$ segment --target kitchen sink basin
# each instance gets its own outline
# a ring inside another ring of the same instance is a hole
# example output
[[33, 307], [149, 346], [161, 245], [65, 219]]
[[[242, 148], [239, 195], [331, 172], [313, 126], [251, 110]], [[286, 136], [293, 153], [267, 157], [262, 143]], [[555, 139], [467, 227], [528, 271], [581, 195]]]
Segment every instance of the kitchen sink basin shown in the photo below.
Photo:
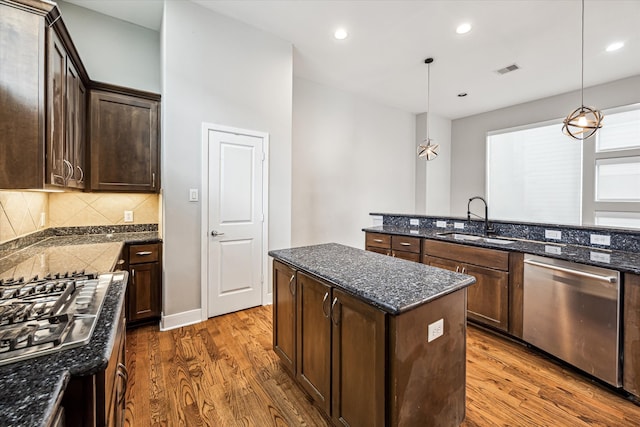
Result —
[[493, 237], [494, 238], [480, 236], [476, 235], [459, 233], [451, 232], [441, 232], [443, 233], [438, 233], [438, 235], [451, 237], [456, 240], [469, 241], [483, 241], [489, 243], [495, 244], [506, 245], [514, 243], [514, 241], [505, 238]]

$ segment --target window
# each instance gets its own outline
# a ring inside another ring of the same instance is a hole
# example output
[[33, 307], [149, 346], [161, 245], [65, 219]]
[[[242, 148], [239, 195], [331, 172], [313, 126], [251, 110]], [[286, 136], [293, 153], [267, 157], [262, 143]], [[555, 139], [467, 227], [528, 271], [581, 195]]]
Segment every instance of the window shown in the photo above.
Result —
[[512, 221], [575, 225], [596, 225], [623, 228], [640, 228], [640, 104], [604, 111], [604, 127], [597, 132], [596, 137], [583, 142], [574, 141], [561, 133], [561, 119], [554, 121], [492, 132], [487, 135], [487, 194], [491, 218]]
[[570, 143], [561, 131], [561, 123], [555, 123], [521, 129], [501, 131], [487, 136], [487, 189], [491, 219], [577, 225], [581, 224], [582, 166], [582, 146], [578, 143]]

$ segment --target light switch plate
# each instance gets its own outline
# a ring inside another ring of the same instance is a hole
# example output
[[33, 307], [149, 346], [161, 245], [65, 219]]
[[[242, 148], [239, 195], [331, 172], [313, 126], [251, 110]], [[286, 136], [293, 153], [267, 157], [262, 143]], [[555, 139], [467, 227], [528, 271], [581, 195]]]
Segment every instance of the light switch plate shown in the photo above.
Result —
[[562, 233], [558, 230], [545, 230], [545, 238], [548, 239], [561, 240]]
[[559, 255], [563, 252], [562, 251], [561, 247], [553, 245], [545, 245], [545, 252], [551, 254]]
[[40, 217], [40, 221], [39, 225], [40, 227], [44, 227], [46, 224], [46, 214], [45, 212], [41, 212]]
[[436, 221], [436, 227], [441, 228], [446, 228], [447, 224], [447, 222], [445, 221]]
[[454, 222], [454, 229], [460, 229], [460, 230], [464, 229], [464, 223], [462, 222]]
[[410, 226], [419, 226], [420, 224], [420, 220], [416, 218], [412, 218], [408, 221], [410, 222]]
[[124, 211], [124, 222], [133, 222], [133, 211]]
[[430, 342], [434, 340], [443, 335], [444, 331], [444, 324], [443, 319], [440, 319], [428, 325], [428, 342]]
[[590, 260], [593, 261], [605, 263], [610, 263], [610, 254], [598, 252], [591, 251], [590, 254]]
[[199, 199], [198, 189], [192, 189], [189, 189], [189, 201], [192, 202], [197, 202]]
[[609, 235], [590, 234], [590, 243], [598, 245], [609, 246], [611, 243], [610, 235]]

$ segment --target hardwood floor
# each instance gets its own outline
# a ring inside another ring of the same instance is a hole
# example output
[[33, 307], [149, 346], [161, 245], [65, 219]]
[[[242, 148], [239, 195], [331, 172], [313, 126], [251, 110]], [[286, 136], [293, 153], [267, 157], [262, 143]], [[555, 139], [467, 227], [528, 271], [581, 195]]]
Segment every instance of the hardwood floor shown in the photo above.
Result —
[[[256, 308], [210, 319], [206, 322], [166, 332], [159, 332], [157, 326], [147, 326], [127, 332], [127, 367], [130, 372], [125, 425], [133, 427], [160, 426], [262, 427], [271, 426], [326, 426], [330, 425], [284, 371], [272, 349], [271, 306]], [[640, 426], [640, 408], [603, 387], [521, 346], [474, 327], [469, 327], [467, 354], [467, 412], [464, 427], [523, 426], [604, 426], [609, 427]]]

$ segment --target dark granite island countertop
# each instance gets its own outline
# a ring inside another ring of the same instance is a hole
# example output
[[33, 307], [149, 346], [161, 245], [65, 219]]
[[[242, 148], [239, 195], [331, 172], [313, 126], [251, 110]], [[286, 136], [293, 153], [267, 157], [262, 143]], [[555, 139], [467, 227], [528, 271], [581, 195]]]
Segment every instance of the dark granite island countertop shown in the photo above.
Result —
[[420, 305], [466, 287], [476, 282], [474, 277], [362, 250], [334, 243], [270, 251], [269, 255], [299, 269], [307, 271], [333, 284], [391, 314], [399, 314]]

